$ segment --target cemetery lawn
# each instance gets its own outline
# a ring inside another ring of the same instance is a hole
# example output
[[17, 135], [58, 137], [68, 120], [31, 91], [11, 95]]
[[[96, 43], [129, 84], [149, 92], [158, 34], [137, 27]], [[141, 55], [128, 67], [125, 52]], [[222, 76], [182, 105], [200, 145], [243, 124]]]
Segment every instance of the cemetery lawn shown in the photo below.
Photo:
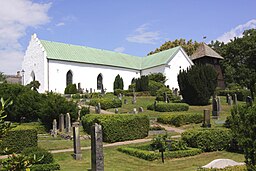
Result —
[[[195, 170], [199, 167], [207, 164], [213, 160], [219, 158], [225, 158], [232, 159], [238, 162], [244, 162], [244, 157], [242, 154], [232, 153], [224, 151], [212, 152], [208, 153], [204, 153], [194, 156], [175, 159], [165, 160], [164, 165], [160, 160], [152, 161], [148, 161], [131, 156], [118, 151], [117, 150], [118, 147], [109, 147], [104, 149], [104, 163], [106, 171], [124, 171], [122, 170], [129, 171], [139, 170], [152, 171], [161, 171], [165, 170], [172, 171], [188, 171]], [[61, 166], [61, 170], [68, 171], [80, 171], [87, 170], [91, 168], [90, 164], [91, 162], [90, 154], [90, 150], [84, 150], [83, 153], [83, 158], [81, 161], [77, 161], [72, 158], [72, 153], [63, 153], [53, 154], [56, 161]]]

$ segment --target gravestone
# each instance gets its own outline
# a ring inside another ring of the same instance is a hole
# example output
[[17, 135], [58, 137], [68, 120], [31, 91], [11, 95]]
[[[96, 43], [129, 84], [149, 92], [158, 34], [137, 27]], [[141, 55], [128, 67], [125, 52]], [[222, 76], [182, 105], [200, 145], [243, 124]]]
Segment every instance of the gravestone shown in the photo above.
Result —
[[90, 93], [92, 93], [93, 92], [91, 87], [90, 89]]
[[229, 101], [229, 96], [231, 95], [227, 94], [226, 97], [226, 103], [230, 102]]
[[234, 105], [237, 105], [237, 96], [238, 95], [234, 94], [233, 99]]
[[143, 107], [139, 107], [138, 113], [139, 111], [139, 113], [144, 112]]
[[81, 112], [82, 106], [79, 105], [78, 108], [79, 109], [78, 112], [78, 116], [77, 121], [80, 121]]
[[164, 92], [164, 100], [166, 104], [168, 101], [168, 97], [166, 92]]
[[97, 105], [97, 113], [100, 114], [101, 114], [101, 106], [99, 102]]
[[118, 114], [118, 108], [115, 108], [115, 114]]
[[136, 102], [136, 98], [135, 89], [133, 87], [133, 93], [132, 104], [135, 104]]
[[79, 127], [79, 122], [75, 122], [72, 124], [73, 130], [73, 139], [74, 155], [74, 159], [76, 160], [80, 160], [82, 159], [82, 155], [80, 142]]
[[103, 149], [103, 145], [102, 140], [103, 142], [102, 130], [102, 126], [96, 123], [92, 126], [91, 137], [91, 161], [92, 171], [104, 171], [104, 160]]
[[66, 131], [67, 133], [71, 132], [71, 122], [70, 115], [68, 112], [66, 115]]
[[124, 104], [128, 104], [127, 101], [127, 99], [124, 99]]
[[137, 110], [135, 109], [137, 108], [133, 108], [133, 114], [138, 114]]
[[252, 106], [252, 102], [253, 102], [251, 97], [249, 96], [247, 96], [246, 99], [246, 103], [248, 106]]
[[63, 132], [64, 130], [64, 115], [62, 114], [60, 114], [59, 119], [59, 132]]
[[209, 109], [205, 109], [204, 112], [204, 118], [203, 122], [202, 127], [211, 127], [210, 120], [210, 113]]
[[212, 100], [212, 114], [213, 118], [218, 118], [219, 114], [218, 107], [218, 101], [216, 97], [215, 96]]
[[220, 115], [221, 107], [221, 101], [220, 97], [217, 97], [217, 101], [218, 107], [217, 105], [217, 110], [219, 113]]
[[228, 105], [230, 105], [231, 106], [233, 102], [232, 100], [232, 96], [229, 95], [228, 98]]
[[57, 122], [55, 118], [53, 121], [53, 123], [52, 136], [55, 137], [57, 136]]
[[123, 94], [119, 93], [118, 97], [121, 101], [122, 99], [122, 95]]
[[155, 101], [154, 104], [154, 110], [156, 110], [157, 101]]

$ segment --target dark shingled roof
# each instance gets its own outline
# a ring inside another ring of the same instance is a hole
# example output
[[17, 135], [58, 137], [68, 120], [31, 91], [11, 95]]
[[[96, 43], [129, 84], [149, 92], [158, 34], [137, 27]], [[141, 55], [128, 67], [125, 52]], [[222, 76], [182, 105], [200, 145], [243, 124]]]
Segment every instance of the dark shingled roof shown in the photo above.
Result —
[[207, 45], [204, 43], [202, 43], [191, 56], [190, 59], [193, 60], [204, 57], [209, 57], [221, 59], [225, 59], [221, 56], [211, 48]]

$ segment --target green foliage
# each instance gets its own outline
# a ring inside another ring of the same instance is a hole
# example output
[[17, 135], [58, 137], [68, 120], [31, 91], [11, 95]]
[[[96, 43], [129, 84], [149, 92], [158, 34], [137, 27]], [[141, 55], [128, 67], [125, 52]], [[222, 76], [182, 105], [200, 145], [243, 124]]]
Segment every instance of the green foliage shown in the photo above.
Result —
[[114, 84], [113, 88], [114, 86], [114, 92], [116, 89], [120, 89], [123, 90], [124, 84], [123, 86], [123, 81], [122, 77], [120, 77], [119, 73], [115, 78]]
[[154, 109], [154, 104], [147, 106], [148, 111], [149, 110], [153, 110], [161, 112], [166, 112], [181, 111], [187, 111], [189, 109], [189, 105], [184, 103], [167, 103], [159, 102], [161, 103], [156, 103], [155, 107]]
[[28, 88], [32, 90], [37, 92], [38, 88], [39, 90], [40, 85], [39, 81], [31, 81], [30, 83], [26, 85]]
[[195, 130], [190, 130], [183, 133], [182, 134], [182, 140], [186, 142], [190, 147], [200, 148], [202, 150], [206, 152], [221, 150], [225, 150], [229, 145], [230, 142], [232, 138], [232, 135], [230, 130], [222, 129], [197, 129], [199, 130], [193, 129]]
[[6, 80], [6, 76], [2, 73], [4, 72], [0, 72], [0, 83], [3, 82], [7, 81]]
[[163, 135], [158, 135], [154, 137], [151, 144], [150, 145], [151, 149], [153, 150], [157, 150], [164, 151], [168, 148], [166, 142], [167, 138], [168, 140], [169, 138], [167, 134]]
[[232, 96], [233, 97], [235, 93], [237, 96], [237, 100], [241, 101], [245, 101], [247, 96], [251, 95], [250, 94], [250, 91], [245, 89], [232, 89], [230, 90], [217, 90], [216, 94], [220, 96], [226, 96], [228, 94]]
[[166, 87], [162, 87], [156, 91], [156, 100], [159, 101], [165, 101], [165, 93], [167, 93], [167, 96], [170, 101], [173, 101], [175, 98], [172, 93], [172, 89], [171, 91], [170, 89]]
[[201, 114], [193, 114], [187, 113], [189, 114], [165, 114], [161, 115], [157, 118], [157, 122], [167, 124], [173, 125], [178, 127], [182, 125], [193, 123], [201, 123], [203, 120], [203, 115]]
[[33, 164], [49, 164], [54, 162], [53, 155], [51, 153], [44, 149], [37, 147], [28, 147], [23, 150], [21, 154], [25, 155], [23, 156], [34, 157], [34, 156], [38, 159], [42, 159], [38, 161]]
[[167, 80], [165, 75], [162, 74], [164, 73], [153, 73], [148, 75], [149, 80], [160, 83], [164, 85]]
[[162, 83], [151, 80], [149, 80], [148, 90], [150, 91], [150, 95], [152, 96], [156, 96], [157, 95], [157, 91], [160, 89], [165, 87], [163, 83], [162, 85]]
[[76, 84], [67, 84], [69, 85], [65, 88], [64, 93], [67, 94], [74, 94], [78, 93], [78, 91], [76, 87]]
[[82, 107], [80, 113], [80, 118], [81, 118], [87, 114], [90, 114], [90, 107], [89, 106], [87, 107]]
[[135, 91], [137, 92], [144, 91], [148, 91], [148, 88], [149, 80], [148, 76], [143, 76], [145, 75], [141, 76], [140, 78], [135, 79]]
[[230, 122], [232, 133], [233, 131], [234, 136], [238, 142], [239, 145], [241, 145], [244, 151], [245, 158], [246, 160], [245, 161], [248, 167], [248, 170], [256, 166], [256, 155], [255, 157], [256, 149], [255, 145], [256, 139], [255, 129], [256, 125], [256, 117], [255, 113], [256, 111], [256, 107], [255, 105], [253, 106], [237, 106], [232, 109], [231, 114]]
[[90, 114], [85, 116], [82, 119], [82, 124], [85, 131], [89, 134], [91, 133], [91, 128], [94, 123], [98, 123], [98, 124], [102, 125], [103, 133], [103, 141], [106, 142], [114, 142], [130, 140], [142, 138], [146, 137], [148, 135], [149, 127], [149, 120], [148, 116], [143, 115], [121, 114], [111, 114], [97, 115]]
[[219, 169], [215, 168], [208, 169], [204, 168], [198, 169], [198, 171], [247, 171], [246, 166], [244, 165], [240, 165], [238, 166], [231, 166], [223, 168], [217, 168]]
[[8, 116], [4, 114], [5, 108], [9, 106], [10, 105], [12, 105], [12, 101], [8, 100], [5, 101], [2, 97], [0, 100], [1, 105], [0, 106], [0, 138], [5, 135], [7, 131], [8, 131], [10, 127], [10, 123], [5, 122], [4, 119]]
[[169, 49], [179, 46], [181, 46], [185, 51], [188, 55], [189, 56], [191, 56], [195, 51], [200, 44], [201, 43], [195, 42], [197, 41], [192, 41], [192, 39], [191, 39], [187, 41], [184, 39], [177, 39], [173, 41], [168, 41], [161, 45], [160, 48], [155, 49], [155, 51], [151, 51], [148, 55], [149, 55], [163, 51]]
[[180, 94], [181, 94], [185, 102], [191, 105], [207, 105], [209, 102], [210, 97], [214, 94], [215, 89], [217, 85], [217, 74], [215, 70], [212, 66], [208, 65], [195, 65], [190, 68], [186, 70], [180, 71], [179, 75], [178, 76], [178, 81], [180, 90]]
[[122, 102], [121, 100], [116, 98], [112, 99], [106, 98], [100, 98], [96, 99], [91, 99], [90, 101], [90, 105], [95, 106], [99, 103], [100, 103], [102, 109], [106, 110], [107, 109], [113, 108], [117, 108], [122, 106]]
[[2, 141], [0, 145], [1, 152], [3, 152], [7, 147], [7, 152], [8, 154], [13, 153], [18, 153], [22, 151], [24, 149], [28, 147], [37, 147], [37, 131], [32, 129], [27, 129], [29, 130], [12, 130], [8, 131], [6, 135], [2, 138]]
[[50, 129], [52, 127], [52, 123], [54, 119], [58, 119], [60, 114], [63, 114], [70, 113], [71, 118], [73, 121], [77, 119], [78, 115], [77, 117], [78, 110], [77, 105], [71, 101], [67, 101], [65, 98], [58, 94], [53, 93], [50, 93], [43, 95], [39, 110], [39, 117], [41, 121], [47, 129]]
[[31, 166], [31, 171], [49, 171], [60, 170], [60, 165], [56, 163], [53, 163], [49, 164], [36, 164]]

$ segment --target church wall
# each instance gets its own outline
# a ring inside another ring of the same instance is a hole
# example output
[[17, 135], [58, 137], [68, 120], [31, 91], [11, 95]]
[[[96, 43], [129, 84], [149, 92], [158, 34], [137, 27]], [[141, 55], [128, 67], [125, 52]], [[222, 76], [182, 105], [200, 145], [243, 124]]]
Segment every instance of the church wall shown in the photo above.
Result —
[[33, 34], [28, 47], [26, 51], [22, 65], [22, 69], [25, 71], [23, 81], [24, 79], [24, 85], [29, 84], [33, 79], [32, 72], [34, 72], [35, 80], [40, 82], [40, 86], [38, 91], [41, 93], [46, 91], [47, 89], [46, 71], [47, 67], [47, 60], [45, 54], [44, 49], [40, 42], [40, 40], [35, 36], [37, 35]]
[[75, 83], [78, 88], [78, 83], [80, 83], [82, 89], [90, 91], [90, 88], [92, 88], [92, 91], [100, 92], [100, 90], [97, 90], [97, 78], [99, 74], [102, 74], [103, 80], [103, 85], [107, 92], [112, 92], [113, 90], [113, 85], [115, 78], [118, 74], [123, 78], [124, 84], [124, 89], [128, 89], [128, 87], [131, 83], [131, 81], [134, 77], [137, 78], [140, 76], [140, 71], [138, 70], [127, 69], [108, 66], [88, 64], [71, 62], [65, 61], [49, 60], [49, 82], [50, 82], [49, 86], [49, 90], [63, 94], [66, 86], [66, 74], [70, 69], [73, 75], [73, 84]]

